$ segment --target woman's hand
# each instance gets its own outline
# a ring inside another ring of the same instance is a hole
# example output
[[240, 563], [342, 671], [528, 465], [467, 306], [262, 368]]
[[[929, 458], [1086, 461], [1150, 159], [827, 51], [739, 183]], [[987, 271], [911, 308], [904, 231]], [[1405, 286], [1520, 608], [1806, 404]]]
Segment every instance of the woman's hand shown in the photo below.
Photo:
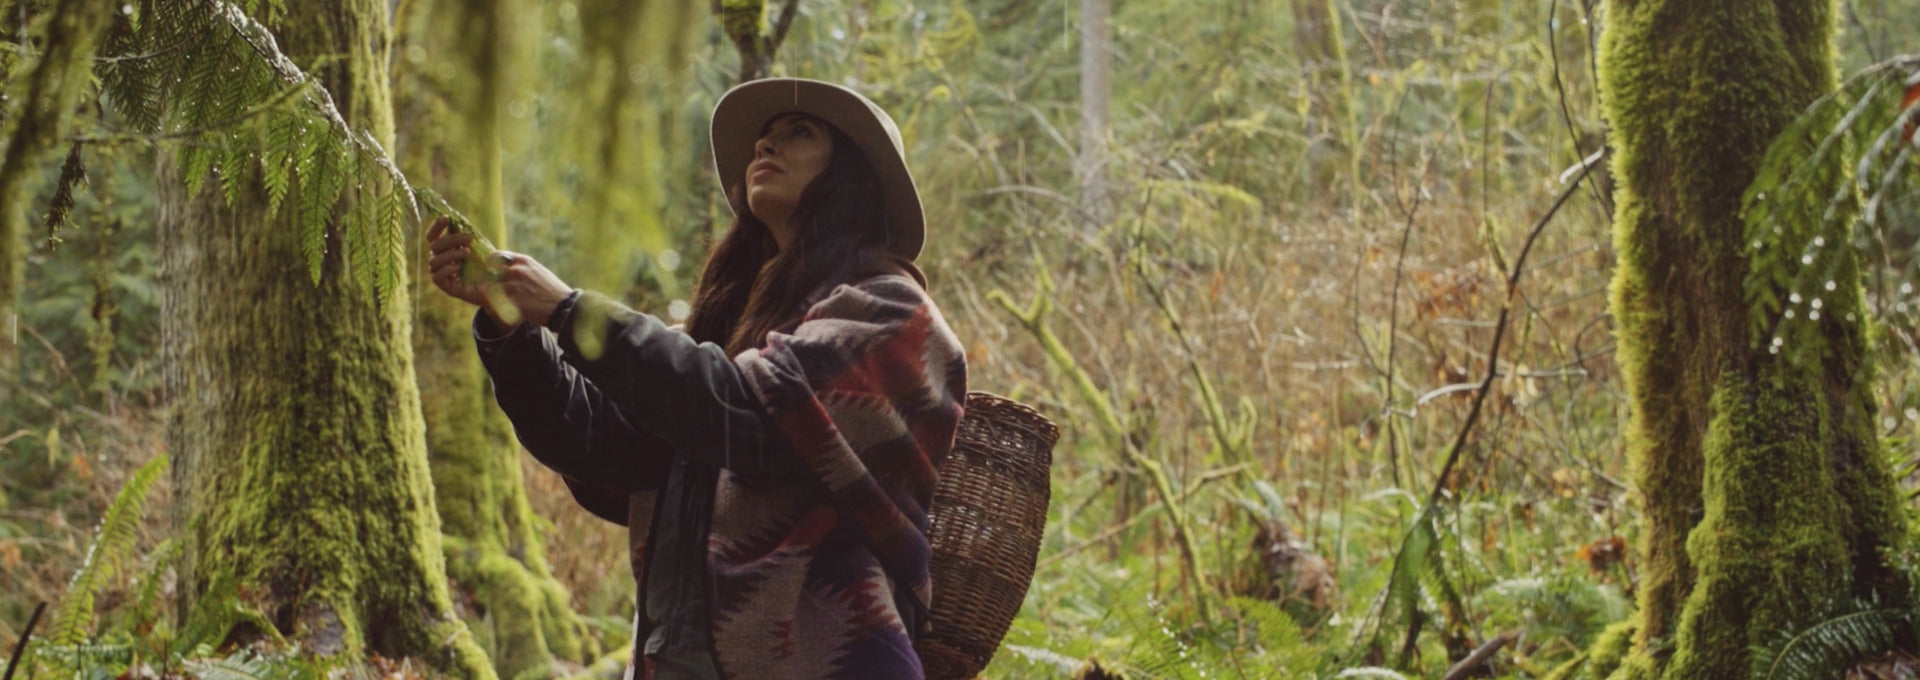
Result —
[[426, 235], [429, 249], [429, 273], [435, 285], [448, 295], [477, 306], [484, 306], [485, 302], [484, 281], [470, 281], [461, 276], [461, 271], [471, 252], [472, 235], [447, 233], [452, 224], [450, 218], [442, 216], [436, 219], [429, 228]]
[[537, 325], [545, 325], [554, 308], [573, 290], [548, 269], [527, 255], [497, 249], [483, 266], [491, 277], [469, 280], [461, 276], [462, 267], [472, 255], [472, 235], [446, 233], [452, 221], [443, 215], [431, 225], [426, 236], [430, 251], [429, 272], [436, 286], [449, 296], [484, 308], [500, 329], [509, 328], [523, 319]]

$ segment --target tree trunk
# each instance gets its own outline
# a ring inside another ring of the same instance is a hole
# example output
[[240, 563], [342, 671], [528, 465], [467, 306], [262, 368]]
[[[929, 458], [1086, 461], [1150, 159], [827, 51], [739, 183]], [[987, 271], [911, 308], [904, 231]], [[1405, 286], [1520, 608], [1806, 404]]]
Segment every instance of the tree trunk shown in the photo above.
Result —
[[1345, 57], [1340, 18], [1329, 0], [1293, 0], [1291, 6], [1296, 53], [1307, 76], [1305, 83], [1311, 89], [1312, 111], [1315, 119], [1328, 128], [1336, 128], [1347, 122], [1347, 101], [1345, 95]]
[[[473, 603], [463, 613], [488, 651], [501, 678], [549, 667], [556, 657], [585, 663], [597, 651], [567, 592], [552, 575], [521, 476], [519, 448], [505, 415], [494, 405], [487, 376], [472, 346], [472, 307], [439, 293], [424, 273], [424, 257], [416, 257], [413, 299], [417, 301], [413, 348], [448, 575], [460, 600]], [[501, 162], [501, 115], [519, 53], [515, 28], [526, 10], [510, 0], [412, 0], [403, 7], [396, 65], [396, 108], [401, 119], [398, 153], [403, 170], [416, 181], [436, 187], [471, 219], [477, 232], [505, 248]], [[408, 253], [421, 254], [420, 231], [414, 228]]]
[[668, 246], [667, 232], [661, 215], [663, 190], [659, 181], [664, 156], [663, 132], [673, 124], [668, 102], [681, 100], [688, 70], [689, 41], [699, 10], [693, 0], [580, 0], [578, 16], [593, 18], [581, 22], [580, 68], [571, 81], [566, 123], [574, 131], [565, 141], [563, 156], [578, 169], [581, 180], [564, 216], [573, 226], [570, 271], [561, 272], [572, 285], [621, 297], [631, 287], [640, 257], [649, 257]]
[[[354, 659], [368, 653], [420, 659], [454, 677], [489, 680], [495, 677], [483, 653], [451, 610], [412, 365], [409, 311], [404, 305], [378, 306], [374, 291], [342, 272], [344, 245], [330, 234], [320, 283], [310, 280], [289, 209], [272, 216], [257, 182], [230, 208], [211, 181], [199, 195], [187, 195], [176, 168], [163, 160], [160, 181], [165, 379], [171, 405], [167, 434], [187, 547], [180, 591], [188, 631], [241, 640], [283, 634], [310, 653]], [[316, 72], [349, 123], [391, 148], [392, 120], [387, 81], [387, 16], [385, 0], [288, 2], [276, 31], [287, 53]]]
[[1088, 229], [1098, 229], [1111, 219], [1110, 196], [1106, 171], [1110, 133], [1111, 67], [1112, 58], [1110, 16], [1111, 0], [1081, 0], [1080, 89], [1081, 111], [1081, 143], [1078, 173], [1081, 181], [1081, 202], [1087, 214]]
[[779, 17], [770, 27], [767, 20], [768, 0], [712, 0], [712, 11], [721, 22], [724, 31], [735, 45], [740, 61], [737, 82], [743, 83], [768, 77], [776, 54], [795, 18], [798, 0], [783, 0]]
[[[1348, 74], [1340, 15], [1332, 0], [1291, 0], [1295, 53], [1305, 77], [1301, 80], [1308, 110], [1306, 125], [1311, 142], [1306, 155], [1316, 185], [1331, 187], [1342, 172], [1357, 175], [1358, 156], [1333, 152], [1355, 148], [1357, 131], [1363, 127], [1353, 118]], [[1343, 159], [1345, 164], [1331, 163], [1329, 159]]]
[[[0, 375], [12, 375], [18, 322], [14, 305], [23, 283], [25, 260], [25, 237], [31, 180], [44, 153], [67, 137], [75, 108], [87, 90], [92, 60], [99, 39], [113, 20], [112, 4], [90, 0], [65, 0], [52, 7], [44, 24], [46, 33], [38, 47], [39, 55], [22, 87], [22, 95], [4, 111], [7, 143], [0, 155]], [[0, 381], [0, 398], [7, 397], [9, 381]]]
[[1898, 496], [1875, 438], [1858, 264], [1844, 231], [1825, 237], [1843, 249], [1832, 292], [1823, 292], [1825, 311], [1811, 335], [1821, 340], [1772, 350], [1753, 329], [1743, 282], [1751, 266], [1739, 202], [1771, 140], [1810, 102], [1833, 87], [1830, 0], [1691, 1], [1685, 0], [1617, 0], [1610, 8], [1601, 57], [1603, 96], [1613, 129], [1619, 189], [1614, 240], [1621, 260], [1613, 282], [1612, 306], [1631, 407], [1628, 446], [1647, 521], [1639, 568], [1639, 609], [1632, 649], [1614, 678], [1746, 678], [1754, 647], [1775, 646], [1782, 635], [1810, 623], [1817, 606], [1873, 595], [1897, 607], [1907, 593], [1878, 554], [1900, 536]]

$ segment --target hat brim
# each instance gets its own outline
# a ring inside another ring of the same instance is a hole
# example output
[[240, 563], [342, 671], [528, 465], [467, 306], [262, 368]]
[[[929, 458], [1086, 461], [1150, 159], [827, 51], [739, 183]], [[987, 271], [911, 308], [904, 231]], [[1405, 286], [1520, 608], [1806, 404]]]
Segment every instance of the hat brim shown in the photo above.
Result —
[[890, 116], [876, 104], [849, 88], [810, 79], [781, 78], [756, 80], [733, 87], [718, 100], [712, 117], [711, 136], [715, 168], [730, 208], [736, 215], [747, 209], [741, 187], [747, 165], [754, 159], [754, 147], [765, 124], [778, 115], [792, 112], [814, 116], [839, 129], [860, 147], [879, 176], [890, 251], [911, 259], [917, 258], [924, 243], [924, 217], [916, 186], [904, 160], [900, 135]]

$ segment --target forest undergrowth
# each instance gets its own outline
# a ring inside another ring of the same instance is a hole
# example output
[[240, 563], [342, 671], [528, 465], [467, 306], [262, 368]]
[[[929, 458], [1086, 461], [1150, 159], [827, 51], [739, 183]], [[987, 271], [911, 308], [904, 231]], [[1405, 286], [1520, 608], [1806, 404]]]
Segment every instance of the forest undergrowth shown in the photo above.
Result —
[[[1594, 93], [1592, 38], [1605, 13], [1593, 4], [1509, 0], [1131, 3], [1117, 10], [1110, 218], [1088, 214], [1075, 148], [1075, 36], [1062, 6], [1019, 1], [931, 6], [852, 0], [808, 0], [775, 72], [859, 83], [900, 119], [930, 218], [926, 268], [934, 296], [968, 349], [970, 386], [1028, 402], [1061, 424], [1046, 537], [1029, 597], [984, 678], [1561, 678], [1583, 677], [1595, 642], [1632, 612], [1638, 515], [1623, 442], [1626, 402], [1614, 363], [1607, 288], [1614, 261], [1604, 129]], [[134, 147], [94, 155], [95, 181], [78, 197], [67, 228], [30, 251], [19, 343], [23, 385], [0, 413], [0, 655], [10, 655], [37, 602], [74, 612], [39, 624], [74, 631], [25, 660], [22, 679], [184, 675], [211, 680], [296, 680], [340, 670], [225, 647], [170, 626], [169, 480], [138, 474], [162, 452], [165, 400], [159, 390], [151, 154]], [[638, 308], [672, 317], [722, 208], [706, 175], [704, 116], [734, 70], [730, 48], [709, 29], [672, 143], [665, 214], [676, 248], [639, 264], [628, 297]], [[1867, 292], [1881, 315], [1881, 435], [1909, 493], [1920, 486], [1920, 362], [1914, 361], [1915, 193], [1890, 200]], [[632, 614], [624, 531], [578, 509], [557, 476], [522, 456], [533, 507], [544, 522], [553, 571], [608, 648], [619, 650]], [[508, 240], [566, 276], [571, 236], [550, 216], [566, 199], [564, 172], [546, 166], [557, 94], [527, 85], [509, 110], [525, 127], [509, 145]], [[1843, 73], [1880, 61], [1913, 1], [1849, 2], [1840, 36]], [[345, 665], [357, 677], [410, 677], [421, 672], [379, 659]], [[1808, 646], [1842, 647], [1850, 628], [1808, 632]], [[556, 667], [551, 675], [606, 676], [611, 663]], [[539, 68], [567, 69], [565, 49], [543, 51]], [[51, 195], [62, 158], [51, 158], [39, 196]]]

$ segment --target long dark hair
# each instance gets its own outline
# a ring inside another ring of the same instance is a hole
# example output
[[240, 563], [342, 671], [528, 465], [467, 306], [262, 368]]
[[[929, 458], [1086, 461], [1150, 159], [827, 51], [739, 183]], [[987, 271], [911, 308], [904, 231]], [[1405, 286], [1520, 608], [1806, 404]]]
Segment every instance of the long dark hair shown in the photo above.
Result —
[[793, 216], [801, 228], [788, 249], [779, 249], [770, 229], [745, 207], [744, 185], [736, 185], [736, 194], [729, 197], [736, 206], [735, 222], [709, 254], [699, 281], [686, 330], [695, 340], [720, 344], [731, 355], [759, 345], [766, 334], [797, 321], [810, 297], [824, 288], [853, 280], [858, 275], [879, 270], [880, 263], [891, 259], [922, 283], [925, 277], [907, 260], [888, 254], [880, 180], [862, 150], [840, 130], [824, 123], [834, 141], [828, 165], [800, 194]]

